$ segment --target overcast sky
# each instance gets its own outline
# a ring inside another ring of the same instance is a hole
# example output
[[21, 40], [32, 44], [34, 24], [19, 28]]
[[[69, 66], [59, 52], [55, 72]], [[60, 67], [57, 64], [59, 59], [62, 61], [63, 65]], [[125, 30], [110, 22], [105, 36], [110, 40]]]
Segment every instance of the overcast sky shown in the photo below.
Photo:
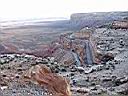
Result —
[[128, 11], [128, 0], [0, 0], [0, 18], [3, 19], [15, 19], [34, 18], [39, 18], [56, 17], [64, 17], [69, 18], [70, 14], [75, 13], [79, 13], [94, 12], [98, 12], [115, 11]]

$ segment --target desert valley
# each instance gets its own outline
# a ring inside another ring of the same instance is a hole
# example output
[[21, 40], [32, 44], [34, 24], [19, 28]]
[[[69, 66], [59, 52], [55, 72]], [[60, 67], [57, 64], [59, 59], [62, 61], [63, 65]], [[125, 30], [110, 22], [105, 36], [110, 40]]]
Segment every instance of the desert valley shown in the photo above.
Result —
[[42, 19], [36, 20], [11, 21], [9, 22], [6, 21], [0, 22], [0, 96], [128, 96], [128, 11], [122, 12], [106, 12], [84, 13], [76, 13], [71, 15], [70, 19], [51, 21], [43, 21]]

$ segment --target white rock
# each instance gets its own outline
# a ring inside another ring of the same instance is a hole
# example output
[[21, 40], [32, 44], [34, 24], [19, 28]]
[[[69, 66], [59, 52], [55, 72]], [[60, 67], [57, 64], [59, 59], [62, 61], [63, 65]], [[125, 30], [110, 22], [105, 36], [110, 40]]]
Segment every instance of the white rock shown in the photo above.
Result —
[[1, 90], [4, 90], [8, 88], [8, 86], [3, 86], [2, 85]]

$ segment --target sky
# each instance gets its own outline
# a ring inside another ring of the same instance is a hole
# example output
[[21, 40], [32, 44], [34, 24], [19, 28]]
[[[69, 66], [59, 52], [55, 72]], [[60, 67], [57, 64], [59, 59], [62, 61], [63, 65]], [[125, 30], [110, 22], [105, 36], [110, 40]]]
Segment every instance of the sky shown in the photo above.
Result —
[[0, 19], [7, 19], [9, 20], [18, 19], [41, 18], [45, 18], [62, 17], [69, 18], [72, 13], [79, 13], [96, 12], [100, 12], [117, 11], [128, 11], [128, 0], [0, 0]]

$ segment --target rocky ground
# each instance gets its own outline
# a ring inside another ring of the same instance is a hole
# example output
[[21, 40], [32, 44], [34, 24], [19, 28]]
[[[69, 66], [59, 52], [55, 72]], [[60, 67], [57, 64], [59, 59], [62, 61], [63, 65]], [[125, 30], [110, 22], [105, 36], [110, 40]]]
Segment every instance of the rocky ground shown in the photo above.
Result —
[[58, 63], [57, 62], [54, 57], [49, 57], [45, 58], [37, 57], [31, 55], [21, 54], [22, 55], [14, 54], [8, 54], [0, 55], [0, 85], [0, 96], [48, 96], [52, 95], [47, 89], [31, 82], [26, 83], [22, 82], [23, 78], [22, 77], [25, 71], [26, 71], [31, 68], [31, 67], [39, 64], [43, 64], [49, 67], [52, 71], [52, 72], [60, 75], [70, 80], [71, 89], [72, 93], [72, 96], [128, 96], [128, 63], [127, 65], [128, 59], [128, 30], [124, 30], [120, 29], [116, 30], [114, 29], [98, 28], [100, 29], [96, 29], [94, 33], [92, 34], [94, 38], [93, 38], [96, 42], [97, 52], [104, 54], [111, 53], [114, 55], [114, 59], [105, 61], [107, 57], [98, 64], [91, 65], [82, 67], [75, 64], [73, 64], [69, 66], [64, 66]]

